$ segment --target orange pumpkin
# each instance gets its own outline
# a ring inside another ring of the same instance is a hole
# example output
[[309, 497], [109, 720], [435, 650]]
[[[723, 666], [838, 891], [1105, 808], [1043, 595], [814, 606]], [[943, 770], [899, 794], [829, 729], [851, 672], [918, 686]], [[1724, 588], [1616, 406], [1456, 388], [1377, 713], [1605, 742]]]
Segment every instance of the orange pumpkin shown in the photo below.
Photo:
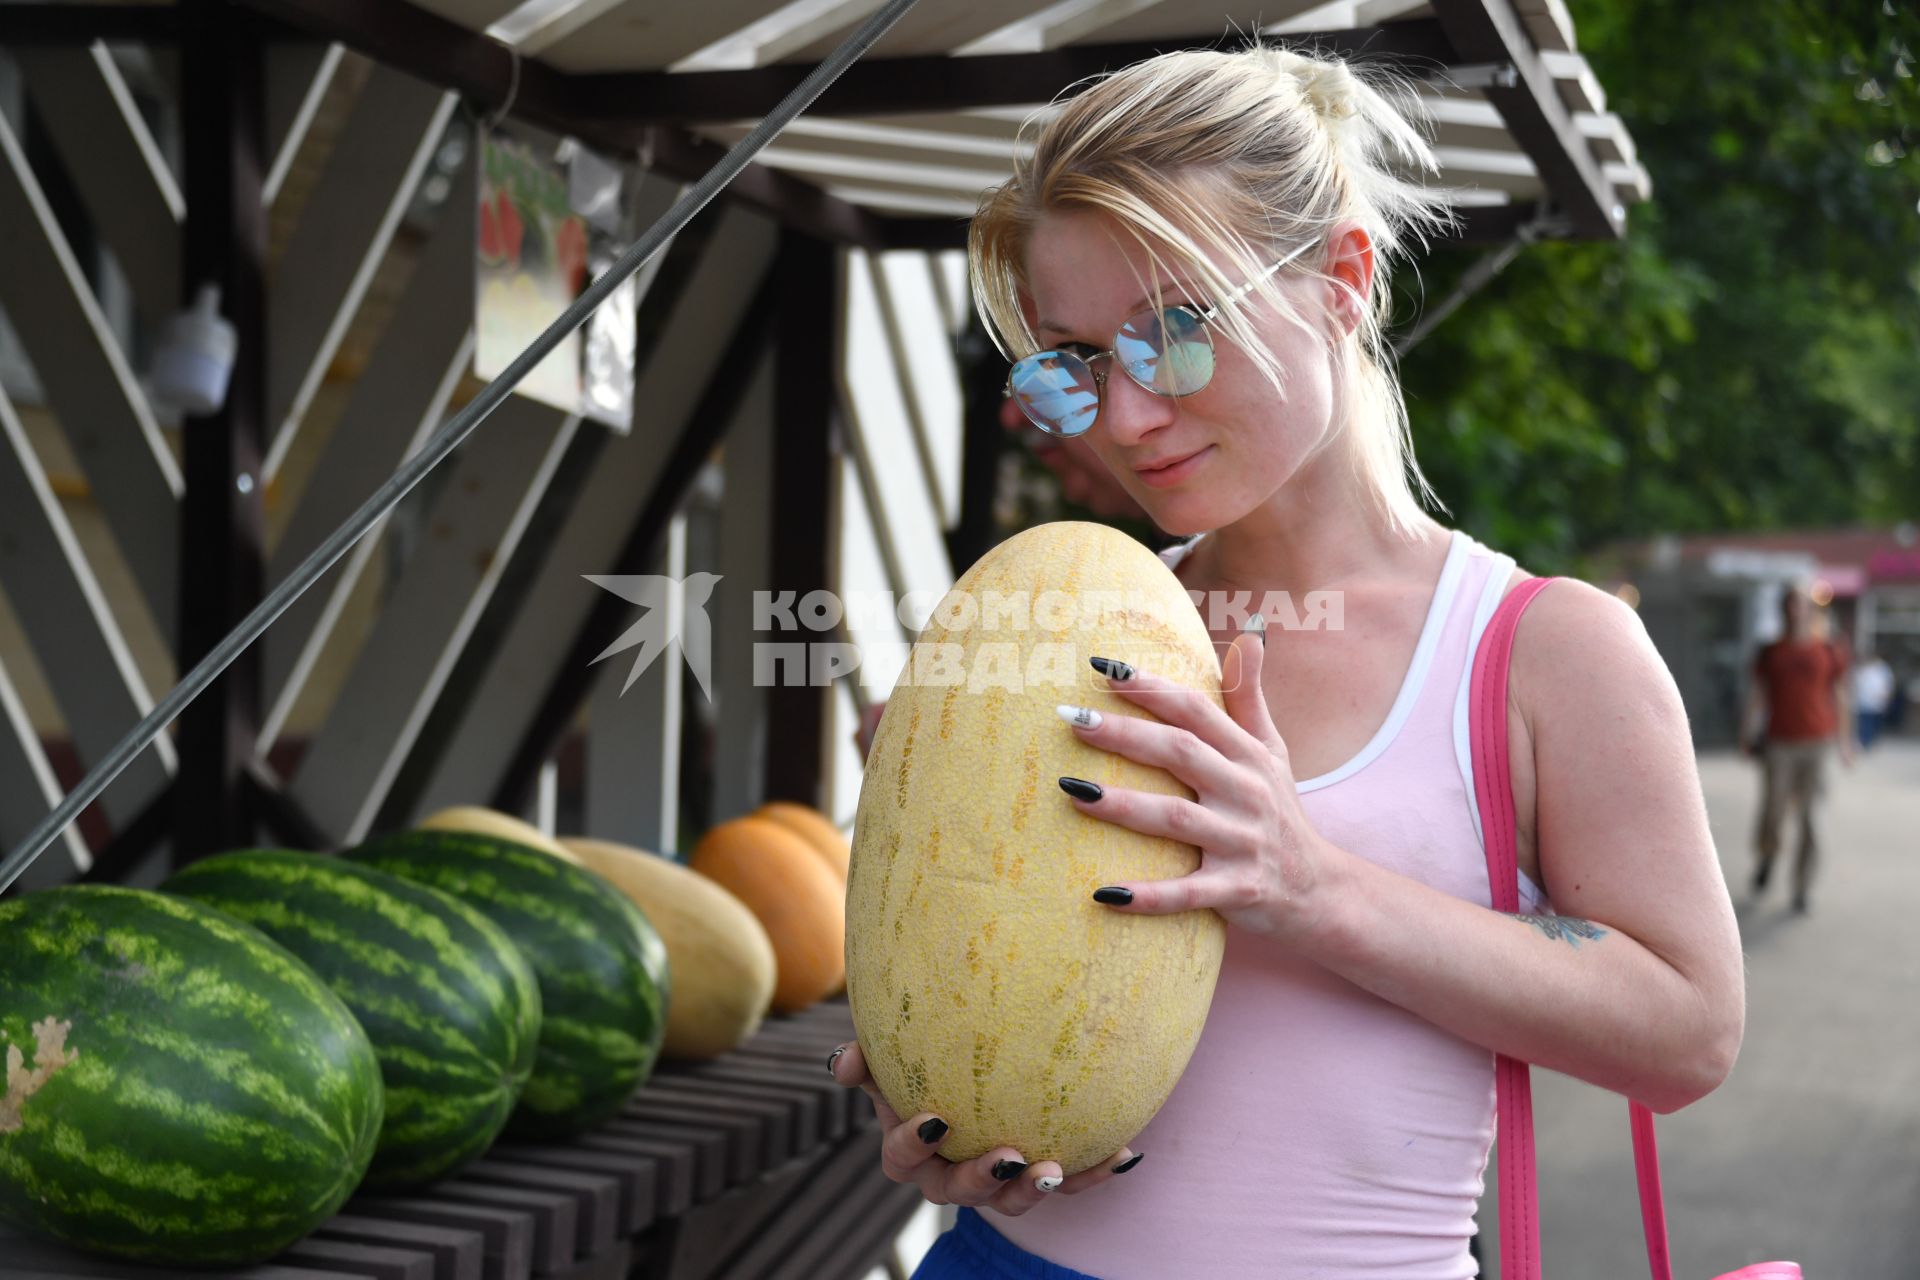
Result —
[[841, 988], [845, 974], [845, 887], [810, 844], [790, 830], [764, 817], [741, 817], [719, 824], [699, 840], [688, 863], [692, 869], [721, 885], [747, 905], [765, 929], [773, 945], [778, 970], [771, 1008], [780, 1013], [798, 1012]]
[[825, 815], [810, 806], [793, 802], [771, 801], [762, 805], [754, 816], [775, 822], [801, 836], [828, 864], [844, 887], [847, 879], [851, 853], [849, 841]]

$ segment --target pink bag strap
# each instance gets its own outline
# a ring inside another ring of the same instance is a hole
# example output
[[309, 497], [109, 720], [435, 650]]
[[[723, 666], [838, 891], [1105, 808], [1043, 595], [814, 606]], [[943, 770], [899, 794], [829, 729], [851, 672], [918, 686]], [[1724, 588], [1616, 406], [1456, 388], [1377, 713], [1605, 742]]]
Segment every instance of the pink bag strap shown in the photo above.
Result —
[[[1512, 646], [1522, 612], [1552, 578], [1532, 578], [1510, 591], [1496, 610], [1475, 653], [1469, 692], [1470, 739], [1476, 799], [1481, 817], [1493, 908], [1506, 913], [1518, 913], [1517, 843], [1508, 745], [1507, 690]], [[1529, 1067], [1523, 1062], [1496, 1054], [1497, 1113], [1500, 1143], [1500, 1204], [1502, 1274], [1510, 1280], [1540, 1280], [1542, 1269]], [[1644, 1231], [1652, 1280], [1673, 1280], [1653, 1113], [1639, 1102], [1629, 1102], [1630, 1122]], [[1718, 1280], [1802, 1280], [1802, 1269], [1791, 1261], [1760, 1262], [1723, 1275]]]
[[[1519, 911], [1517, 848], [1506, 709], [1511, 652], [1520, 617], [1533, 598], [1554, 579], [1532, 577], [1507, 594], [1489, 622], [1475, 656], [1469, 693], [1470, 737], [1476, 798], [1481, 819], [1493, 909], [1510, 914]], [[1496, 1055], [1497, 1120], [1500, 1140], [1499, 1187], [1502, 1274], [1512, 1280], [1540, 1280], [1542, 1266], [1529, 1065], [1503, 1055]], [[1630, 1121], [1649, 1264], [1653, 1280], [1672, 1280], [1653, 1115], [1644, 1105], [1631, 1102]]]

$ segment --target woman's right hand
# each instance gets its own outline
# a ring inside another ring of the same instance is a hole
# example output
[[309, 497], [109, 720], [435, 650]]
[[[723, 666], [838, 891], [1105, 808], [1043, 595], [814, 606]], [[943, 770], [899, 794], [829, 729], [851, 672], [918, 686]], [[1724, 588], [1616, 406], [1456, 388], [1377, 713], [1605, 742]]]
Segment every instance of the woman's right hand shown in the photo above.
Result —
[[871, 1077], [857, 1041], [838, 1047], [829, 1058], [829, 1070], [842, 1086], [863, 1088], [872, 1101], [882, 1130], [882, 1166], [891, 1181], [916, 1184], [928, 1202], [990, 1208], [1008, 1216], [1020, 1216], [1051, 1195], [1074, 1194], [1104, 1182], [1138, 1162], [1138, 1157], [1126, 1147], [1099, 1165], [1066, 1178], [1058, 1162], [1047, 1160], [1028, 1165], [1019, 1151], [1004, 1146], [969, 1161], [954, 1163], [936, 1154], [947, 1133], [945, 1122], [930, 1113], [921, 1113], [904, 1121], [894, 1112]]

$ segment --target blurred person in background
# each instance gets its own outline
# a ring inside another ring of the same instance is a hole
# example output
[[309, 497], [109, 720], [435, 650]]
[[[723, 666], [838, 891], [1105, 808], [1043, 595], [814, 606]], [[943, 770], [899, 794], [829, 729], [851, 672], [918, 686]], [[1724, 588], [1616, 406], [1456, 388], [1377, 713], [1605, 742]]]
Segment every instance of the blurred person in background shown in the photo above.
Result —
[[1862, 752], [1869, 749], [1880, 732], [1886, 726], [1897, 683], [1893, 670], [1879, 654], [1868, 651], [1852, 673], [1852, 698], [1857, 739]]
[[1780, 828], [1789, 811], [1798, 815], [1793, 907], [1801, 915], [1809, 910], [1809, 893], [1819, 854], [1817, 808], [1825, 793], [1828, 756], [1838, 754], [1843, 764], [1851, 765], [1853, 735], [1845, 653], [1826, 637], [1806, 588], [1793, 586], [1782, 599], [1782, 637], [1762, 647], [1755, 657], [1740, 739], [1745, 753], [1762, 760], [1764, 781], [1756, 845], [1757, 862], [1751, 888], [1756, 899], [1766, 890], [1780, 846]]

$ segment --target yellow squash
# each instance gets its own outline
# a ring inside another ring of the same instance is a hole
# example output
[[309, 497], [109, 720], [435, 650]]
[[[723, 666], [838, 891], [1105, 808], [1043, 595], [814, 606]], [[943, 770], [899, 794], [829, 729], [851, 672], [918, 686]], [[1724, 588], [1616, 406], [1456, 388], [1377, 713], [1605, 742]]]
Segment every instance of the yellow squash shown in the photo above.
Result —
[[531, 847], [579, 866], [579, 859], [536, 827], [514, 816], [482, 806], [456, 806], [441, 810], [417, 824], [418, 829], [464, 832], [482, 835]]
[[743, 902], [713, 881], [662, 857], [611, 842], [569, 836], [559, 842], [587, 868], [612, 883], [642, 910], [666, 944], [672, 983], [663, 1053], [668, 1058], [711, 1059], [739, 1046], [759, 1027], [770, 1005], [777, 977], [774, 949], [763, 926]]
[[933, 1111], [952, 1126], [940, 1153], [958, 1161], [1010, 1143], [1030, 1161], [1054, 1158], [1070, 1173], [1101, 1162], [1138, 1134], [1172, 1091], [1199, 1038], [1224, 953], [1224, 924], [1211, 910], [1158, 918], [1121, 914], [1091, 901], [1092, 890], [1109, 882], [1179, 877], [1199, 865], [1193, 847], [1139, 834], [1079, 812], [1056, 785], [1061, 774], [1143, 791], [1191, 796], [1171, 775], [1081, 743], [1054, 711], [1057, 704], [1089, 706], [1108, 716], [1148, 715], [1111, 692], [1086, 662], [1091, 655], [1119, 659], [1219, 697], [1220, 663], [1202, 619], [1173, 573], [1140, 543], [1103, 525], [1063, 522], [1034, 528], [1003, 543], [977, 562], [936, 610], [888, 703], [867, 763], [855, 826], [848, 896], [848, 993], [859, 1038], [876, 1081], [900, 1116]]

